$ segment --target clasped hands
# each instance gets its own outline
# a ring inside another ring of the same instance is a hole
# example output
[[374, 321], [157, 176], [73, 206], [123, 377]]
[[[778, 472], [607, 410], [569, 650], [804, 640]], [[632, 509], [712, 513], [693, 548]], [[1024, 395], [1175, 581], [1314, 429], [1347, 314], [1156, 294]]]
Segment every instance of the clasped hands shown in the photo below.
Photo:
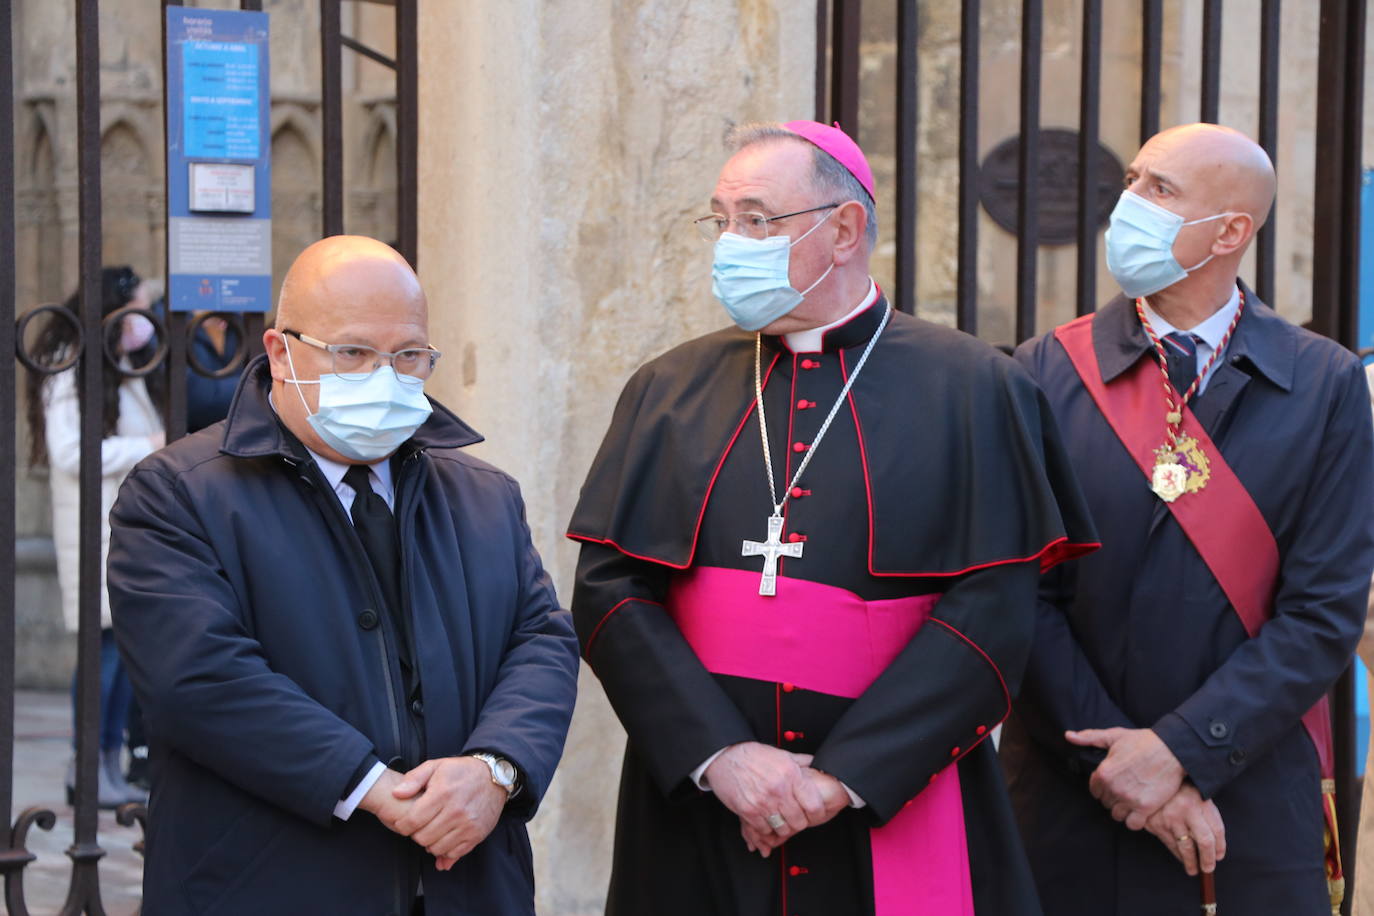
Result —
[[482, 761], [472, 757], [449, 757], [425, 761], [404, 775], [388, 768], [365, 795], [358, 807], [373, 814], [390, 830], [413, 840], [436, 858], [437, 870], [446, 871], [485, 839], [495, 827], [507, 801], [507, 792], [492, 781], [490, 768]]
[[1065, 732], [1066, 740], [1078, 746], [1104, 748], [1108, 755], [1090, 777], [1089, 790], [1111, 813], [1113, 818], [1132, 830], [1145, 829], [1158, 838], [1182, 864], [1189, 875], [1213, 871], [1226, 852], [1225, 827], [1214, 802], [1202, 798], [1196, 787], [1185, 781], [1186, 773], [1175, 756], [1153, 730], [1117, 728]]
[[[749, 850], [767, 858], [774, 849], [801, 831], [827, 822], [851, 803], [848, 793], [837, 778], [811, 767], [812, 755], [793, 753], [757, 742], [745, 742], [729, 747], [712, 762], [705, 772], [706, 781], [721, 802], [740, 819], [742, 835]], [[768, 820], [775, 815], [782, 820], [780, 827]]]

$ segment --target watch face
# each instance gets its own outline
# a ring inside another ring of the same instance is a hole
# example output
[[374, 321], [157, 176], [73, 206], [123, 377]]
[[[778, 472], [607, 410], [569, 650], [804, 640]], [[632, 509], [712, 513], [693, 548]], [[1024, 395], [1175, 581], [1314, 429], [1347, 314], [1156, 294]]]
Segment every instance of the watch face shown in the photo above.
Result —
[[516, 778], [516, 772], [513, 764], [507, 760], [499, 758], [495, 760], [495, 767], [494, 772], [498, 782], [507, 787], [513, 786]]

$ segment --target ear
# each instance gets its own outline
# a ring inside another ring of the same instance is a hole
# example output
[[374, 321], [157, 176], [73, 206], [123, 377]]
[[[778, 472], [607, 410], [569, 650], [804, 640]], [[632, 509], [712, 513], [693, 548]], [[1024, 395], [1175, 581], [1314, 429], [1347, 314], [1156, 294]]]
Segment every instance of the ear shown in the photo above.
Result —
[[843, 266], [866, 251], [867, 212], [861, 202], [850, 200], [838, 207], [831, 218], [836, 227], [836, 239], [834, 251], [834, 263], [838, 266]]
[[1222, 229], [1212, 244], [1211, 255], [1223, 257], [1243, 249], [1252, 239], [1256, 230], [1255, 221], [1249, 213], [1237, 212], [1222, 219]]
[[262, 339], [265, 351], [269, 359], [269, 364], [272, 378], [279, 380], [289, 379], [291, 375], [286, 353], [286, 339], [280, 331], [274, 328], [269, 328], [264, 331]]

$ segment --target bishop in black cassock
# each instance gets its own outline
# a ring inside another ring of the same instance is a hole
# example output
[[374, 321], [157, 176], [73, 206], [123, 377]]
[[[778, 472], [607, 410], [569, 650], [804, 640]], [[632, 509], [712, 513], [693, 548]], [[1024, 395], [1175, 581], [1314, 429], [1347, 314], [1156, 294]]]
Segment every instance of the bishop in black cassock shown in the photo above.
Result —
[[[608, 913], [742, 916], [1039, 914], [1035, 894], [989, 736], [1008, 711], [1032, 641], [1036, 584], [1041, 570], [1092, 548], [1096, 539], [1042, 394], [1017, 363], [969, 336], [895, 312], [867, 275], [872, 219], [871, 176], [857, 147], [837, 129], [794, 122], [744, 128], [717, 187], [707, 227], [724, 230], [715, 259], [716, 292], [739, 325], [761, 327], [761, 336], [733, 327], [688, 342], [643, 366], [628, 382], [582, 492], [568, 534], [583, 543], [572, 608], [583, 651], [628, 731]], [[772, 783], [752, 796], [774, 803], [810, 783], [842, 800], [814, 820], [763, 835], [748, 823], [791, 821], [768, 807], [749, 811], [736, 780], [743, 769]], [[730, 277], [748, 266], [754, 294], [766, 286], [754, 255], [780, 234], [791, 238], [781, 318], [753, 308], [769, 296], [740, 296]], [[783, 523], [771, 539], [770, 462]], [[766, 463], [759, 428], [758, 371], [769, 445]], [[777, 563], [773, 595], [760, 594], [763, 571]]]

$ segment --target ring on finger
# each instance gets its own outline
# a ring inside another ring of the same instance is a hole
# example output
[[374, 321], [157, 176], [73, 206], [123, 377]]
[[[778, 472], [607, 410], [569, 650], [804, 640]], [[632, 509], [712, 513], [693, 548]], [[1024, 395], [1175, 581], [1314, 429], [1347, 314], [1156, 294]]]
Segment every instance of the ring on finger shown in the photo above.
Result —
[[1193, 842], [1191, 836], [1187, 835], [1181, 835], [1176, 837], [1176, 842], [1181, 845], [1185, 843]]
[[767, 816], [766, 820], [768, 824], [773, 830], [778, 831], [784, 829], [787, 825], [785, 819], [778, 813], [774, 813]]

